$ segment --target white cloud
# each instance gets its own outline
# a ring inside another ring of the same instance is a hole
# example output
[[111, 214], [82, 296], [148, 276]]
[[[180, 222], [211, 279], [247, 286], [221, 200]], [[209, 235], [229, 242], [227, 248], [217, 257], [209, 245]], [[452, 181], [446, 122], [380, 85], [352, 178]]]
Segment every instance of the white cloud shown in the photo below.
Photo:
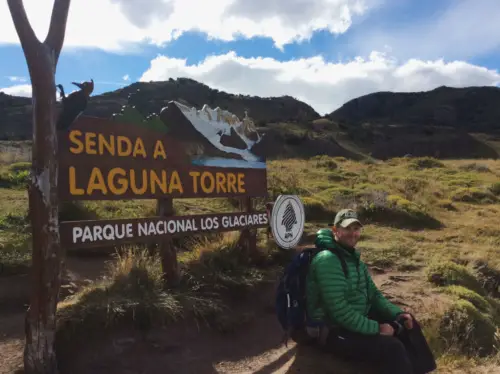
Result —
[[229, 19], [239, 20], [247, 24], [242, 28], [244, 34], [249, 36], [262, 35], [272, 37], [279, 46], [295, 40], [299, 41], [311, 37], [313, 31], [325, 29], [335, 34], [340, 34], [346, 32], [352, 24], [352, 16], [361, 15], [368, 10], [367, 2], [359, 1], [337, 0], [236, 0], [226, 8], [224, 15]]
[[[257, 0], [253, 1], [231, 0], [213, 0], [208, 3], [203, 0], [73, 0], [68, 18], [65, 46], [97, 47], [114, 51], [125, 50], [129, 53], [132, 49], [131, 43], [148, 41], [155, 44], [161, 44], [179, 36], [186, 31], [200, 31], [206, 33], [209, 37], [229, 41], [241, 36], [246, 37], [262, 36], [272, 38], [278, 47], [296, 40], [308, 39], [314, 30], [327, 29], [336, 33], [345, 32], [350, 26], [354, 16], [361, 16], [382, 0]], [[24, 0], [26, 11], [35, 31], [40, 39], [45, 38], [49, 22], [53, 0]], [[13, 25], [6, 1], [0, 1], [0, 43], [18, 43], [18, 38]]]
[[111, 3], [119, 4], [120, 9], [130, 22], [141, 29], [147, 27], [151, 22], [153, 20], [163, 21], [169, 17], [173, 12], [173, 3], [169, 0], [111, 0]]
[[371, 29], [370, 26], [351, 41], [351, 47], [361, 53], [366, 53], [374, 49], [381, 49], [387, 44], [393, 53], [401, 58], [409, 58], [414, 56], [433, 59], [445, 56], [449, 59], [467, 59], [500, 51], [500, 33], [498, 29], [498, 23], [500, 19], [500, 0], [456, 0], [449, 2], [448, 8], [435, 16], [413, 22], [408, 22], [403, 25], [399, 24], [394, 28], [389, 22], [382, 29]]
[[[109, 50], [119, 50], [125, 47], [126, 42], [141, 42], [144, 37], [144, 32], [130, 22], [122, 12], [119, 4], [113, 3], [109, 0], [77, 0], [71, 2], [65, 38], [65, 46], [98, 47]], [[31, 24], [39, 39], [43, 41], [47, 34], [53, 4], [55, 0], [24, 0], [24, 6]], [[14, 27], [6, 1], [0, 1], [0, 43], [19, 43], [19, 39]]]
[[125, 81], [129, 81], [130, 80], [130, 76], [127, 74], [125, 75], [121, 78]]
[[150, 68], [141, 76], [140, 81], [168, 80], [168, 78], [189, 77], [204, 83], [213, 88], [229, 92], [267, 97], [272, 96], [290, 95], [309, 104], [321, 114], [329, 113], [339, 107], [348, 100], [377, 91], [398, 91], [402, 92], [430, 90], [443, 85], [454, 87], [496, 85], [500, 84], [500, 72], [460, 61], [446, 62], [442, 60], [425, 61], [413, 59], [402, 63], [379, 52], [374, 52], [366, 59], [359, 57], [349, 62], [343, 63], [328, 62], [319, 56], [310, 58], [285, 61], [280, 61], [270, 58], [245, 58], [237, 56], [233, 51], [228, 54], [208, 57], [198, 64], [188, 65], [185, 60], [159, 56], [151, 61]]
[[2, 92], [6, 94], [16, 96], [31, 97], [32, 93], [32, 88], [31, 84], [24, 84], [22, 85], [16, 85], [8, 87], [2, 88], [0, 88], [0, 92]]
[[15, 82], [26, 82], [27, 80], [27, 78], [26, 77], [14, 76], [7, 76], [6, 78], [10, 80], [8, 81]]

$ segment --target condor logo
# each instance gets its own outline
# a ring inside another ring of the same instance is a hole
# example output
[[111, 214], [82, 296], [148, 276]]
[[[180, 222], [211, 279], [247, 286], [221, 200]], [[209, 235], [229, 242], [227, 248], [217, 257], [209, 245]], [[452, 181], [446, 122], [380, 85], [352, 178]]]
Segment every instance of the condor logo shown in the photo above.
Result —
[[281, 247], [287, 249], [295, 247], [301, 239], [303, 232], [305, 221], [304, 207], [301, 201], [297, 196], [291, 195], [280, 195], [277, 199], [274, 205], [271, 216], [271, 228], [273, 236], [277, 244]]

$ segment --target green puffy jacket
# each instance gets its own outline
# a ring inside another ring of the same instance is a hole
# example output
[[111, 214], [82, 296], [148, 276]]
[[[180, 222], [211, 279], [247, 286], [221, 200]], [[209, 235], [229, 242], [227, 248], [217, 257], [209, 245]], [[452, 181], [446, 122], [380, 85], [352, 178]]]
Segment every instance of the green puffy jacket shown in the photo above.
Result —
[[342, 247], [335, 241], [331, 229], [320, 229], [317, 234], [316, 243], [317, 248], [335, 248], [341, 253], [346, 262], [348, 273], [345, 278], [339, 257], [335, 254], [328, 250], [321, 251], [314, 258], [311, 263], [306, 280], [307, 310], [310, 318], [315, 321], [321, 321], [330, 326], [339, 326], [352, 331], [368, 335], [374, 335], [379, 333], [379, 323], [367, 317], [369, 313], [379, 319], [395, 319], [398, 314], [402, 313], [401, 309], [387, 300], [378, 289], [374, 283], [365, 264], [361, 261], [359, 251]]

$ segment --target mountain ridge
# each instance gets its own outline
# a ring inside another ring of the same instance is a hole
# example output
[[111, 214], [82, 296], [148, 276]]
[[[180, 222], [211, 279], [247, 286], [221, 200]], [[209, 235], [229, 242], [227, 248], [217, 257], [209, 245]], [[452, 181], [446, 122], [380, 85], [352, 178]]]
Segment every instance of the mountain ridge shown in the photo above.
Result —
[[[268, 122], [307, 122], [321, 117], [312, 107], [288, 95], [276, 97], [262, 97], [228, 93], [211, 88], [206, 85], [188, 78], [180, 78], [175, 80], [152, 82], [136, 82], [119, 89], [91, 96], [85, 114], [90, 116], [107, 117], [119, 112], [123, 106], [129, 104], [137, 107], [140, 112], [147, 116], [152, 113], [157, 113], [171, 101], [178, 101], [182, 104], [200, 109], [206, 104], [213, 108], [218, 107], [231, 112], [240, 118], [244, 117], [246, 111], [258, 127]], [[23, 140], [31, 138], [31, 98], [13, 96], [0, 93], [0, 140]]]
[[334, 121], [355, 125], [359, 125], [368, 122], [372, 124], [397, 125], [448, 126], [475, 132], [486, 132], [500, 130], [500, 87], [488, 86], [472, 86], [461, 88], [456, 88], [445, 86], [441, 86], [432, 90], [416, 92], [400, 92], [382, 91], [361, 96], [345, 103], [338, 109], [330, 113], [326, 117]]
[[[123, 112], [124, 108], [135, 109], [137, 118], [141, 117], [156, 123], [161, 110], [173, 101], [201, 111], [204, 105], [227, 111], [242, 119], [248, 115], [264, 138], [253, 150], [261, 157], [271, 158], [310, 157], [321, 154], [354, 158], [370, 157], [384, 159], [408, 155], [447, 158], [499, 158], [500, 149], [500, 87], [476, 87], [454, 88], [443, 86], [430, 91], [412, 92], [376, 92], [350, 100], [336, 110], [324, 116], [319, 115], [311, 106], [290, 96], [264, 97], [226, 93], [188, 78], [154, 82], [137, 82], [116, 90], [92, 96], [84, 115], [111, 118]], [[31, 98], [11, 96], [0, 93], [0, 140], [20, 140], [31, 139]]]

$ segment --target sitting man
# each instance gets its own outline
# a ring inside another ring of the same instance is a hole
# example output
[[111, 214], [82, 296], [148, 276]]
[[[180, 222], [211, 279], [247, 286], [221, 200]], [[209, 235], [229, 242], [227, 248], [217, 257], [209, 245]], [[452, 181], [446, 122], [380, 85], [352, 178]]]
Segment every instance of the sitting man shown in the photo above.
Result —
[[[348, 358], [380, 364], [385, 374], [423, 374], [433, 371], [436, 367], [434, 359], [417, 322], [412, 316], [387, 300], [378, 289], [374, 283], [365, 264], [360, 259], [360, 254], [355, 248], [361, 234], [362, 226], [354, 210], [344, 209], [336, 215], [332, 229], [323, 229], [318, 232], [315, 246], [322, 250], [314, 257], [309, 268], [306, 284], [307, 313], [310, 321], [307, 331], [326, 351]], [[344, 275], [343, 262], [348, 275]]]

